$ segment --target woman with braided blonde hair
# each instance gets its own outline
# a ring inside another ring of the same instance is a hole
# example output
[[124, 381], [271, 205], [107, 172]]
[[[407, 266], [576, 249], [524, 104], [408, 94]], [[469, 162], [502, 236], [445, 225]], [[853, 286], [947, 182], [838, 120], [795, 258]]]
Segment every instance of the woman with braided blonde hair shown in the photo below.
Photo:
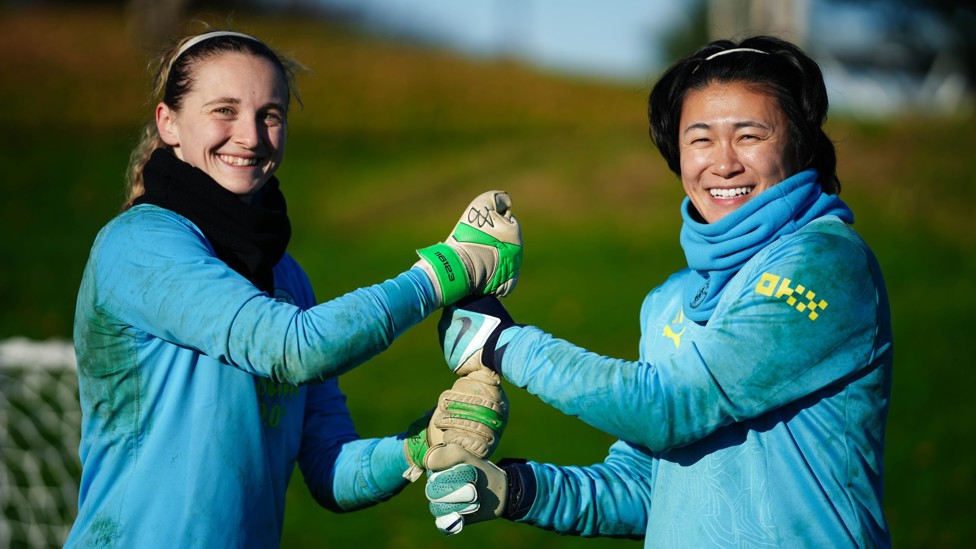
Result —
[[[67, 540], [67, 547], [277, 547], [280, 543], [287, 485], [297, 463], [314, 499], [335, 513], [355, 510], [389, 499], [421, 474], [428, 449], [450, 439], [485, 457], [495, 448], [507, 417], [507, 405], [494, 375], [463, 379], [442, 394], [436, 409], [403, 432], [380, 438], [360, 439], [335, 378], [387, 348], [395, 338], [439, 308], [470, 294], [506, 295], [514, 287], [521, 259], [521, 235], [506, 193], [494, 190], [476, 197], [447, 241], [417, 251], [421, 260], [391, 279], [318, 304], [305, 272], [287, 251], [291, 228], [276, 171], [282, 163], [295, 66], [254, 36], [231, 31], [213, 31], [184, 39], [159, 57], [154, 118], [132, 156], [124, 210], [101, 230], [93, 245], [78, 294], [74, 332], [83, 418], [80, 454], [82, 469], [78, 515]], [[467, 412], [462, 422], [445, 416], [444, 410], [460, 401]], [[470, 226], [470, 209], [492, 224]]]

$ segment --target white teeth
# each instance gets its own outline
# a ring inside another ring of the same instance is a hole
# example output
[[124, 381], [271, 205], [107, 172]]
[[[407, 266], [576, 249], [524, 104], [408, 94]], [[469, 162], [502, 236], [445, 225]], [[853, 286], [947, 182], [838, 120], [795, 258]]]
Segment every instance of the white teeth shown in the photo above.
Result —
[[229, 164], [237, 166], [252, 166], [257, 164], [257, 157], [243, 158], [234, 156], [224, 155], [220, 155], [221, 160]]
[[746, 195], [752, 192], [753, 187], [742, 187], [738, 188], [729, 188], [731, 189], [713, 188], [708, 191], [713, 197], [727, 199]]

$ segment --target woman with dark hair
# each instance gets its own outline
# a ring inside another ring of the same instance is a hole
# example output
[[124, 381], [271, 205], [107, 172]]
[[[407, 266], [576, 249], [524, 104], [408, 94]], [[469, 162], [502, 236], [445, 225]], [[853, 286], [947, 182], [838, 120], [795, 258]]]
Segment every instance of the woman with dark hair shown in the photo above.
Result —
[[[387, 348], [395, 338], [439, 308], [469, 294], [507, 294], [515, 284], [521, 259], [521, 234], [507, 193], [491, 191], [474, 199], [448, 240], [418, 251], [421, 260], [393, 278], [318, 304], [305, 272], [287, 251], [291, 228], [276, 172], [283, 159], [295, 65], [253, 36], [231, 31], [212, 31], [184, 39], [159, 55], [154, 95], [155, 112], [131, 158], [124, 210], [100, 231], [91, 250], [78, 294], [74, 330], [82, 415], [80, 509], [66, 543], [67, 547], [278, 547], [282, 534], [286, 489], [296, 465], [316, 502], [335, 512], [351, 511], [385, 501], [421, 475], [429, 448], [453, 440], [482, 456], [490, 455], [504, 426], [508, 409], [495, 374], [483, 372], [457, 381], [439, 400], [437, 409], [402, 432], [370, 439], [359, 438], [336, 378]], [[463, 420], [449, 417], [446, 409], [461, 406]]]
[[647, 547], [889, 547], [890, 536], [882, 507], [884, 437], [892, 371], [892, 340], [889, 305], [880, 268], [872, 252], [852, 228], [853, 214], [840, 198], [833, 146], [822, 129], [829, 103], [820, 69], [799, 47], [779, 39], [759, 35], [739, 42], [715, 41], [671, 66], [654, 86], [649, 99], [650, 135], [683, 186], [681, 243], [689, 264], [646, 295], [640, 314], [641, 337], [638, 362], [602, 357], [532, 327], [515, 323], [496, 298], [471, 298], [446, 309], [439, 327], [446, 359], [457, 374], [484, 365], [553, 406], [619, 438], [602, 463], [577, 468], [514, 459], [493, 464], [451, 445], [431, 454], [427, 494], [439, 529], [454, 534], [466, 524], [501, 517], [570, 535], [643, 537]]

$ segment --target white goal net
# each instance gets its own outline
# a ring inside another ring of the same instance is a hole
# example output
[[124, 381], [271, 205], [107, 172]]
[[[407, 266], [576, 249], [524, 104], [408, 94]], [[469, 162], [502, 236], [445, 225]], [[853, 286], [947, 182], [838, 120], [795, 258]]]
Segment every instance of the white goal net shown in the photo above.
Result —
[[58, 340], [38, 342], [20, 338], [0, 339], [0, 549], [62, 547], [77, 511], [80, 466], [78, 455], [81, 415], [78, 399], [78, 387], [75, 358], [71, 342]]

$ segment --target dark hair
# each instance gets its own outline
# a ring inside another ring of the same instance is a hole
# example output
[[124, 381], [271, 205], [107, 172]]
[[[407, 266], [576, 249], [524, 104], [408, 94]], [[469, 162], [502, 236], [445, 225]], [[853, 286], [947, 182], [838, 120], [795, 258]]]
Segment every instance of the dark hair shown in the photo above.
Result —
[[[295, 77], [304, 67], [297, 62], [277, 52], [256, 38], [232, 34], [218, 35], [201, 40], [181, 52], [184, 45], [201, 36], [218, 31], [210, 30], [198, 36], [189, 36], [172, 45], [156, 57], [150, 66], [154, 73], [153, 86], [150, 97], [151, 105], [161, 101], [174, 110], [180, 110], [185, 96], [193, 89], [195, 69], [199, 64], [221, 54], [235, 52], [268, 59], [279, 69], [287, 87], [289, 100], [293, 96], [301, 106], [301, 101], [295, 86]], [[159, 135], [154, 121], [150, 121], [143, 128], [140, 141], [131, 153], [127, 173], [125, 201], [122, 206], [123, 211], [131, 207], [135, 199], [144, 193], [142, 174], [144, 166], [155, 149], [166, 147]]]
[[[742, 83], [775, 98], [789, 122], [789, 136], [795, 163], [799, 170], [812, 168], [818, 171], [823, 190], [830, 194], [838, 194], [841, 186], [836, 174], [836, 154], [833, 144], [823, 130], [828, 108], [828, 98], [821, 70], [815, 61], [794, 44], [771, 36], [752, 36], [738, 43], [728, 40], [714, 41], [675, 63], [664, 72], [650, 93], [648, 103], [649, 132], [652, 140], [673, 172], [680, 177], [680, 164], [678, 144], [679, 124], [683, 103], [689, 91], [703, 89], [713, 83]], [[737, 51], [709, 58], [719, 52], [740, 48], [759, 50], [768, 54], [751, 51]]]

